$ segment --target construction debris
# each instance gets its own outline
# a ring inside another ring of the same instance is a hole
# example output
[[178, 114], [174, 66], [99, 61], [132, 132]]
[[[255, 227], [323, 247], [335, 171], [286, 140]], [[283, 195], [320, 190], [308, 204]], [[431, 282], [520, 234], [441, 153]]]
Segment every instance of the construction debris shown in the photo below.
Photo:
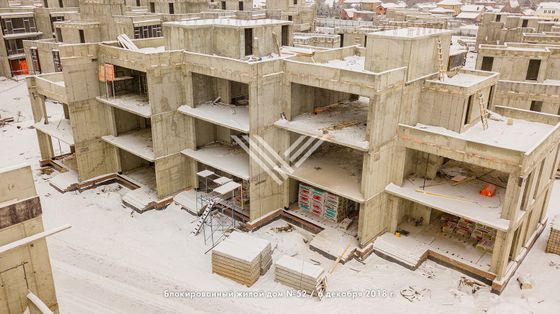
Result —
[[272, 251], [270, 242], [235, 230], [228, 238], [216, 246], [212, 251], [212, 272], [224, 276], [249, 287], [255, 283], [261, 275], [265, 274], [272, 264]]
[[430, 295], [432, 290], [425, 288], [418, 290], [413, 286], [409, 286], [408, 288], [401, 289], [400, 294], [406, 299], [410, 302], [419, 301], [423, 299], [425, 297]]
[[294, 230], [294, 227], [292, 225], [288, 224], [287, 224], [284, 226], [271, 228], [276, 232], [290, 232]]
[[458, 289], [461, 291], [466, 292], [472, 294], [474, 294], [481, 289], [484, 285], [474, 280], [466, 278], [467, 277], [461, 277], [461, 278], [458, 285]]
[[532, 289], [533, 287], [533, 281], [530, 275], [523, 274], [519, 274], [517, 280], [519, 283], [521, 290]]
[[123, 48], [131, 50], [139, 50], [139, 49], [126, 34], [121, 34], [117, 36], [117, 39], [120, 44], [121, 44]]
[[323, 268], [312, 264], [305, 261], [294, 258], [284, 254], [275, 264], [275, 280], [292, 288], [305, 291], [311, 295], [322, 297], [326, 289], [326, 274]]
[[0, 128], [3, 127], [8, 124], [12, 122], [14, 122], [14, 118], [13, 117], [1, 118], [0, 116]]

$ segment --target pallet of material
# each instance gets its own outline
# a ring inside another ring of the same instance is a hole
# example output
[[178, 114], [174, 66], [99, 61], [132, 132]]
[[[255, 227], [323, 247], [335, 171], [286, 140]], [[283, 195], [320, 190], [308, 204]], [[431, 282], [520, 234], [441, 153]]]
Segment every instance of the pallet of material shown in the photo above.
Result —
[[272, 263], [272, 249], [269, 241], [262, 239], [240, 232], [234, 231], [229, 237], [215, 247], [212, 251], [212, 272], [231, 279], [246, 286], [252, 286], [258, 279], [262, 275], [269, 269]]
[[275, 264], [275, 280], [283, 284], [292, 288], [305, 291], [311, 295], [322, 296], [326, 289], [326, 273], [324, 269], [320, 267], [307, 262], [292, 257], [284, 254]]
[[548, 253], [552, 253], [560, 255], [560, 215], [556, 215], [553, 219], [550, 233], [549, 238], [547, 242], [546, 251]]

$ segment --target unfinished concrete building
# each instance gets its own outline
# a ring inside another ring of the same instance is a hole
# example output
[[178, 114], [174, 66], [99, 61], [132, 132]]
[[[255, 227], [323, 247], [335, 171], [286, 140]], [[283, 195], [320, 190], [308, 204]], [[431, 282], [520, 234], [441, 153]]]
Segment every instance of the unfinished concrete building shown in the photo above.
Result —
[[477, 49], [482, 44], [503, 44], [507, 42], [550, 43], [555, 41], [560, 42], [557, 35], [547, 33], [552, 32], [557, 32], [557, 22], [555, 22], [538, 17], [517, 15], [509, 13], [484, 13], [478, 31], [476, 45]]
[[267, 1], [266, 6], [267, 18], [286, 20], [293, 22], [293, 32], [313, 32], [315, 29], [315, 21], [317, 12], [315, 3], [310, 3], [304, 0], [296, 1], [298, 0], [282, 0], [278, 1]]
[[335, 34], [311, 33], [293, 33], [293, 42], [295, 46], [310, 46], [315, 47], [334, 48], [341, 47], [340, 41], [341, 37], [339, 35]]
[[43, 225], [41, 204], [34, 183], [31, 166], [27, 165], [19, 165], [12, 167], [0, 169], [0, 224], [0, 283], [0, 312], [8, 314], [33, 313], [59, 313], [58, 304], [53, 280], [51, 267], [47, 245], [45, 237], [68, 228], [67, 226], [45, 231]]
[[[199, 13], [203, 11], [208, 10], [209, 6], [207, 0], [144, 0], [148, 8], [148, 11], [152, 13], [173, 14], [182, 14]], [[140, 1], [137, 1], [137, 6], [140, 6]]]
[[340, 47], [344, 47], [358, 45], [365, 47], [367, 43], [367, 34], [374, 32], [394, 29], [407, 28], [423, 28], [448, 29], [447, 19], [435, 18], [431, 15], [417, 14], [408, 10], [401, 11], [399, 10], [391, 10], [392, 14], [380, 16], [378, 16], [370, 22], [362, 21], [352, 21], [328, 19], [323, 19], [317, 22], [317, 26], [332, 28], [332, 33], [340, 35]]
[[252, 11], [253, 9], [253, 0], [211, 0], [210, 5], [217, 9], [224, 10], [235, 11], [239, 10], [240, 11]]
[[[388, 232], [374, 241], [374, 250], [380, 254], [413, 268], [427, 257], [460, 268], [488, 283], [497, 291], [501, 291], [546, 223], [546, 211], [559, 155], [558, 148], [559, 124], [558, 118], [494, 105], [493, 101], [498, 75], [494, 73], [474, 71], [461, 71], [452, 77], [436, 77], [413, 81], [433, 69], [435, 64], [425, 65], [425, 72], [414, 72], [418, 65], [409, 59], [406, 81], [410, 83], [402, 93], [400, 113], [395, 113], [397, 143], [391, 163], [389, 178], [391, 183], [384, 187], [387, 198], [384, 208], [391, 208], [386, 215]], [[375, 41], [367, 50], [378, 54], [373, 62], [377, 70], [387, 70], [392, 65], [385, 65], [389, 47], [385, 49], [386, 57], [379, 56], [393, 38]], [[494, 186], [503, 197], [483, 197], [486, 186]], [[393, 59], [400, 60], [395, 51], [409, 51], [405, 48], [391, 49]], [[474, 246], [465, 251], [457, 250], [467, 242]], [[395, 237], [394, 232], [402, 234], [402, 230], [407, 236]], [[375, 38], [384, 33], [374, 33], [369, 36]], [[485, 110], [493, 111], [488, 117]], [[424, 57], [426, 63], [433, 58]], [[431, 45], [427, 41], [422, 47]]]
[[[260, 66], [254, 61], [279, 53], [281, 43], [291, 44], [290, 22], [267, 20], [235, 20], [221, 19], [170, 23], [166, 29], [166, 50], [154, 49], [163, 45], [162, 38], [137, 41], [139, 50], [133, 51], [121, 48], [117, 44], [61, 45], [61, 53], [69, 56], [82, 55], [81, 61], [63, 65], [63, 73], [44, 75], [28, 79], [43, 162], [72, 170], [52, 182], [61, 190], [75, 188], [77, 184], [104, 175], [112, 181], [118, 176], [145, 188], [132, 191], [125, 201], [137, 209], [142, 210], [166, 204], [174, 194], [190, 186], [194, 186], [192, 172], [194, 161], [188, 162], [186, 149], [196, 150], [194, 143], [204, 144], [224, 140], [231, 145], [228, 129], [202, 120], [195, 124], [201, 127], [193, 134], [194, 126], [186, 122], [195, 121], [187, 114], [185, 105], [193, 107], [221, 96], [224, 104], [239, 103], [246, 107], [252, 102], [260, 101], [256, 95], [268, 95], [256, 92], [258, 76], [253, 75]], [[192, 74], [192, 79], [185, 76], [186, 59], [195, 58], [200, 54], [207, 54], [209, 61], [233, 59], [246, 74], [233, 80], [231, 76], [210, 76], [205, 72]], [[48, 122], [48, 105], [56, 105], [55, 101], [65, 107], [63, 122]], [[61, 140], [69, 145], [68, 149], [56, 157], [52, 148], [53, 138]], [[247, 158], [241, 179], [248, 180], [247, 174], [249, 163]], [[174, 90], [181, 91], [171, 97], [168, 86], [176, 83]], [[216, 90], [204, 91], [204, 85], [215, 86]], [[177, 131], [171, 138], [167, 132], [172, 128]], [[103, 77], [110, 71], [112, 78], [107, 80]], [[99, 74], [98, 65], [103, 69], [103, 75]], [[184, 86], [197, 86], [186, 91]], [[191, 54], [182, 53], [180, 49], [186, 49]], [[216, 129], [209, 134], [205, 128]], [[98, 117], [92, 126], [92, 116]], [[255, 97], [248, 101], [249, 93]], [[91, 126], [84, 130], [84, 123]], [[68, 128], [59, 127], [64, 123]], [[76, 76], [72, 81], [68, 76]], [[215, 131], [217, 137], [210, 136]], [[253, 38], [264, 38], [258, 41]], [[76, 160], [71, 163], [65, 160]]]
[[[460, 70], [447, 74], [451, 30], [410, 28], [369, 33], [366, 48], [354, 47], [315, 50], [292, 47], [292, 23], [281, 20], [206, 19], [163, 23], [164, 38], [133, 40], [138, 49], [122, 49], [116, 42], [60, 45], [63, 73], [35, 76], [28, 81], [43, 160], [66, 172], [54, 177], [50, 183], [63, 191], [117, 181], [131, 189], [122, 201], [139, 211], [163, 207], [173, 200], [198, 214], [209, 201], [198, 197], [222, 192], [220, 206], [228, 208], [253, 229], [279, 216], [316, 233], [309, 246], [327, 255], [337, 257], [348, 244], [350, 248], [343, 260], [370, 250], [413, 269], [428, 258], [459, 269], [491, 285], [501, 291], [544, 227], [553, 171], [558, 166], [560, 135], [558, 118], [540, 113], [499, 106], [494, 102], [498, 73]], [[71, 131], [60, 132], [62, 122], [45, 123], [54, 98], [65, 107], [65, 122]], [[72, 144], [60, 159], [51, 150], [53, 138], [70, 137]]]
[[28, 67], [25, 58], [23, 43], [23, 39], [36, 39], [41, 37], [42, 33], [37, 29], [33, 9], [26, 11], [19, 10], [15, 12], [13, 10], [0, 12], [0, 23], [2, 34], [2, 39], [0, 45], [0, 75], [7, 77], [28, 74]]
[[30, 73], [38, 74], [43, 73], [60, 72], [62, 68], [60, 61], [60, 53], [58, 48], [61, 44], [95, 42], [110, 40], [115, 40], [117, 35], [125, 34], [131, 38], [149, 38], [162, 36], [161, 29], [162, 20], [160, 16], [143, 12], [131, 12], [124, 0], [110, 0], [99, 2], [93, 2], [84, 0], [80, 2], [79, 12], [67, 12], [53, 16], [50, 16], [51, 26], [50, 35], [40, 40], [28, 40], [23, 42], [25, 54]]
[[232, 17], [238, 19], [252, 20], [270, 18], [280, 19], [293, 22], [294, 31], [308, 32], [314, 30], [315, 6], [306, 4], [295, 5], [283, 5], [270, 10], [252, 11], [252, 1], [230, 2], [241, 7], [224, 10], [209, 10], [208, 2], [204, 0], [183, 0], [147, 1], [127, 2], [123, 0], [109, 0], [98, 2], [82, 0], [80, 4], [79, 12], [69, 10], [65, 12], [51, 12], [49, 16], [50, 24], [45, 26], [45, 32], [49, 36], [42, 36], [40, 40], [24, 40], [22, 49], [25, 53], [25, 58], [21, 60], [27, 64], [28, 72], [35, 74], [57, 72], [61, 71], [59, 46], [63, 44], [80, 43], [91, 43], [115, 40], [119, 34], [123, 34], [135, 39], [162, 37], [162, 25], [164, 21], [204, 19], [223, 17]]
[[496, 90], [496, 104], [506, 106], [556, 115], [560, 115], [560, 101], [558, 97], [560, 82], [559, 70], [560, 40], [560, 23], [541, 19], [507, 15], [485, 14], [483, 23], [480, 28], [477, 36], [478, 50], [476, 68], [481, 70], [499, 72], [500, 80]]
[[501, 77], [496, 90], [496, 104], [506, 106], [556, 115], [560, 115], [560, 101], [559, 97], [560, 91], [560, 46], [538, 44], [516, 43], [506, 43], [502, 45], [481, 45], [478, 49], [476, 68], [481, 70], [499, 72]]
[[[70, 6], [74, 5], [75, 1], [68, 1], [54, 4], [50, 7], [46, 7], [46, 2], [44, 8], [31, 6], [16, 6], [0, 5], [0, 23], [2, 39], [0, 45], [0, 76], [11, 77], [19, 75], [29, 74], [31, 65], [26, 58], [24, 41], [29, 40], [35, 40], [39, 39], [52, 38], [53, 32], [53, 22], [62, 20], [67, 13], [76, 12], [77, 8]], [[69, 7], [60, 7], [60, 5], [66, 5]]]

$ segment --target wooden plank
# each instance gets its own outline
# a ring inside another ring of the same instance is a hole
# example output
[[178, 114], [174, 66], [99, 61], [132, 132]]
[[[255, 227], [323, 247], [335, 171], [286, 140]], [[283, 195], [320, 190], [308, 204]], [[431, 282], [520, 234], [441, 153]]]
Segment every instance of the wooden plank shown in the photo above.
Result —
[[65, 230], [71, 228], [71, 225], [67, 224], [51, 229], [47, 231], [40, 232], [22, 239], [9, 243], [0, 247], [0, 255], [6, 252], [24, 245], [30, 244], [36, 241]]

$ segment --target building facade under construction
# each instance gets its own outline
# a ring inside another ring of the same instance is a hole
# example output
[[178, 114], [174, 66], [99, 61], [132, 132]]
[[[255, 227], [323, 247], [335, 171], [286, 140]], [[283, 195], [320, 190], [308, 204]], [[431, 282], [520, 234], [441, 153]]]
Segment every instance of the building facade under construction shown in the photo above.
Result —
[[[344, 259], [370, 251], [414, 269], [428, 257], [473, 275], [501, 292], [544, 227], [553, 178], [559, 162], [560, 122], [556, 116], [504, 106], [495, 102], [499, 73], [458, 69], [448, 71], [451, 31], [442, 29], [406, 28], [368, 33], [365, 47], [354, 46], [316, 49], [293, 46], [293, 23], [287, 20], [216, 18], [163, 22], [162, 37], [95, 43], [60, 44], [61, 72], [27, 78], [43, 164], [61, 171], [50, 182], [61, 191], [79, 190], [109, 182], [119, 182], [131, 190], [122, 197], [125, 204], [141, 212], [175, 202], [195, 213], [201, 213], [211, 198], [252, 229], [280, 216], [317, 233], [309, 246], [335, 258], [348, 246]], [[48, 114], [50, 106], [62, 106], [64, 114], [58, 118]]]

